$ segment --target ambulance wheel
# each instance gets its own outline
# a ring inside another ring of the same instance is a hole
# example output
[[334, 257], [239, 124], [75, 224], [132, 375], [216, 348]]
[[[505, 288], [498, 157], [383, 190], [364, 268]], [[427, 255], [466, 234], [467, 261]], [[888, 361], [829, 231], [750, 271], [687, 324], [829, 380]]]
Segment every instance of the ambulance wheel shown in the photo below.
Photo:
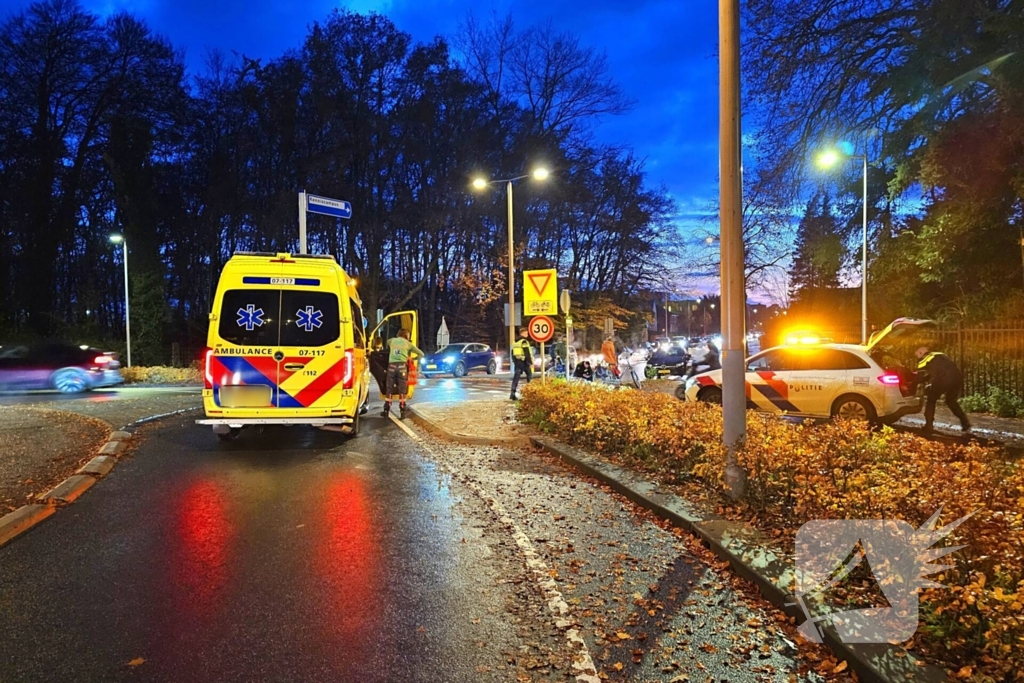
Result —
[[241, 432], [241, 428], [231, 428], [228, 432], [224, 433], [217, 433], [218, 439], [222, 442], [228, 443], [237, 440]]
[[493, 359], [488, 363], [486, 370], [487, 374], [491, 375], [496, 374], [497, 370], [497, 361]]
[[832, 418], [839, 418], [851, 420], [872, 422], [877, 419], [877, 415], [874, 406], [866, 399], [860, 396], [852, 394], [842, 396], [834, 402], [831, 411]]
[[698, 401], [718, 405], [722, 405], [722, 390], [717, 387], [706, 387], [697, 394]]
[[459, 361], [456, 365], [453, 370], [453, 376], [458, 378], [464, 377], [467, 373], [466, 365], [463, 361]]

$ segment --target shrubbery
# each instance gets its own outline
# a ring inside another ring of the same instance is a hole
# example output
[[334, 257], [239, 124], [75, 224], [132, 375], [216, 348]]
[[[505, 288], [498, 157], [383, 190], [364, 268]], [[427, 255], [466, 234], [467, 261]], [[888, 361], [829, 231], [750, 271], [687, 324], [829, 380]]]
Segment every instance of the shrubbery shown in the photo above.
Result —
[[124, 367], [121, 371], [127, 384], [199, 384], [203, 382], [200, 368], [195, 367], [177, 368], [158, 366], [144, 367], [140, 366], [134, 366], [130, 368]]
[[[968, 545], [952, 556], [955, 567], [935, 576], [945, 587], [922, 591], [925, 648], [945, 659], [1006, 680], [1024, 680], [1024, 550], [1024, 469], [1000, 451], [975, 445], [949, 446], [911, 435], [852, 422], [794, 425], [770, 415], [748, 412], [748, 440], [738, 460], [749, 474], [746, 512], [753, 521], [769, 531], [782, 530], [787, 537], [809, 519], [900, 518], [918, 527], [941, 507], [943, 524], [974, 511], [975, 515], [952, 534], [947, 543]], [[697, 483], [720, 489], [725, 453], [721, 443], [722, 415], [718, 406], [680, 402], [660, 394], [609, 389], [586, 382], [529, 384], [519, 405], [520, 418], [577, 445], [651, 474], [663, 484]]]
[[995, 386], [990, 386], [986, 394], [973, 394], [962, 398], [960, 402], [962, 407], [969, 412], [977, 412], [990, 413], [999, 417], [1024, 417], [1024, 399], [1011, 392]]

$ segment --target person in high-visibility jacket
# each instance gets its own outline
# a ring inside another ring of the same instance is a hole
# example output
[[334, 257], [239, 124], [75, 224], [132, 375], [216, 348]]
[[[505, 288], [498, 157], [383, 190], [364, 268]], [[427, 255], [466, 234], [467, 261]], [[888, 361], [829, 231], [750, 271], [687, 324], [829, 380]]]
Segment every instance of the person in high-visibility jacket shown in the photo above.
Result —
[[519, 338], [513, 345], [511, 351], [511, 355], [513, 366], [513, 377], [511, 387], [510, 400], [517, 400], [516, 392], [521, 377], [524, 373], [528, 384], [532, 379], [533, 360], [532, 349], [530, 343], [528, 329], [521, 329]]
[[382, 416], [388, 418], [393, 399], [397, 396], [399, 400], [401, 419], [406, 417], [406, 403], [408, 392], [408, 369], [410, 358], [425, 356], [423, 352], [410, 341], [410, 330], [400, 329], [397, 337], [388, 340], [389, 360], [386, 378], [386, 393]]
[[958, 402], [963, 390], [963, 376], [953, 360], [941, 352], [931, 351], [928, 346], [920, 346], [915, 353], [919, 360], [918, 374], [929, 383], [926, 393], [925, 418], [924, 434], [928, 434], [932, 431], [936, 403], [940, 397], [945, 396], [945, 403], [954, 415], [960, 420], [962, 431], [968, 434], [971, 430], [971, 424], [966, 414]]

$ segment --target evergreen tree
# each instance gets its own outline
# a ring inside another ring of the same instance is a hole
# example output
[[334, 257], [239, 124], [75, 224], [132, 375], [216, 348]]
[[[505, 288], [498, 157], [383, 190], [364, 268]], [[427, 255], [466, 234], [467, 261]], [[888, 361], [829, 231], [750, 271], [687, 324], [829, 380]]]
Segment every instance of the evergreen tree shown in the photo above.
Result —
[[808, 203], [803, 217], [798, 225], [790, 277], [791, 294], [798, 299], [801, 293], [810, 290], [833, 289], [839, 287], [839, 274], [844, 256], [844, 246], [837, 221], [831, 210], [831, 200], [827, 193], [818, 192]]

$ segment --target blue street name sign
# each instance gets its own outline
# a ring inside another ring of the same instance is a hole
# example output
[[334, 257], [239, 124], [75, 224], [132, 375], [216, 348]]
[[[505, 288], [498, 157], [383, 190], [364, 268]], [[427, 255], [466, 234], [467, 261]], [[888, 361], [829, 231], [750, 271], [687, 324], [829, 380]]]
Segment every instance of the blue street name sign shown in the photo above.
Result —
[[307, 195], [307, 209], [309, 212], [347, 219], [351, 218], [352, 212], [352, 208], [350, 202], [313, 195]]

